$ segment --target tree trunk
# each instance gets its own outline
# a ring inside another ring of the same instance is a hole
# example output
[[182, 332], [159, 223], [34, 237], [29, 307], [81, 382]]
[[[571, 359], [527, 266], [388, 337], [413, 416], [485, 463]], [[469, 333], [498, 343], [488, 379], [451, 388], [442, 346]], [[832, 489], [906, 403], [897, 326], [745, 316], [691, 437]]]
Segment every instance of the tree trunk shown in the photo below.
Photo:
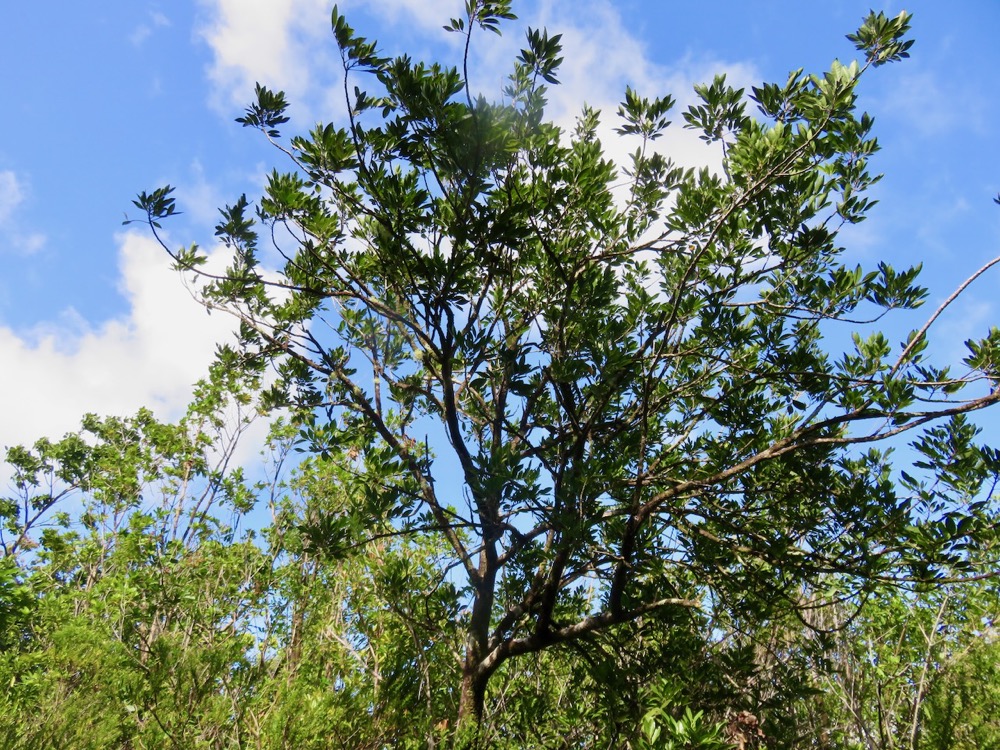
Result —
[[464, 728], [474, 726], [478, 727], [482, 722], [484, 713], [485, 697], [488, 676], [482, 673], [478, 668], [478, 661], [468, 653], [463, 669], [459, 708], [458, 725]]
[[494, 602], [497, 567], [497, 555], [495, 541], [487, 540], [480, 551], [479, 566], [479, 580], [475, 582], [475, 595], [466, 637], [465, 654], [462, 670], [462, 680], [459, 706], [458, 725], [463, 728], [482, 725], [486, 687], [490, 676], [495, 669], [484, 669], [483, 664], [488, 652], [489, 633]]
[[492, 599], [492, 585], [487, 596], [477, 596], [473, 604], [472, 613], [466, 638], [465, 655], [462, 667], [462, 679], [459, 706], [458, 725], [463, 728], [480, 725], [483, 719], [486, 688], [491, 673], [483, 669], [483, 661], [486, 656]]

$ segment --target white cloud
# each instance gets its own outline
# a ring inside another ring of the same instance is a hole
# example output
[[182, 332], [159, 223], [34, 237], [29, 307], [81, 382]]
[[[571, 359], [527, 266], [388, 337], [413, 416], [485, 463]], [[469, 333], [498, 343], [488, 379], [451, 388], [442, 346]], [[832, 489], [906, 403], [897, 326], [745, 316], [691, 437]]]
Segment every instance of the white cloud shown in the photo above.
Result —
[[[207, 74], [213, 86], [214, 104], [229, 113], [232, 108], [245, 106], [251, 100], [256, 81], [269, 88], [284, 90], [294, 104], [300, 102], [324, 60], [330, 59], [324, 47], [331, 47], [329, 24], [330, 5], [327, 0], [203, 0], [207, 15], [198, 33], [211, 47], [215, 57]], [[320, 39], [327, 41], [326, 45], [319, 44]]]
[[[967, 366], [959, 363], [971, 354], [965, 345], [965, 341], [979, 339], [987, 334], [991, 325], [995, 325], [997, 318], [997, 304], [982, 298], [980, 288], [971, 287], [954, 302], [938, 320], [930, 334], [931, 345], [940, 353], [941, 361], [955, 363], [955, 375], [965, 372]], [[929, 315], [943, 300], [939, 297], [924, 306], [925, 315]]]
[[129, 41], [135, 46], [141, 46], [146, 39], [151, 35], [152, 31], [148, 25], [142, 24], [135, 28], [129, 36]]
[[16, 212], [26, 197], [26, 190], [20, 178], [11, 170], [0, 171], [0, 250], [7, 249], [26, 255], [31, 255], [42, 249], [46, 241], [46, 237], [43, 233], [31, 231], [26, 233], [17, 225]]
[[191, 163], [190, 171], [191, 177], [178, 187], [176, 193], [179, 209], [185, 213], [191, 219], [201, 225], [212, 228], [219, 222], [220, 216], [219, 210], [227, 203], [218, 187], [206, 179], [203, 167], [198, 159]]
[[235, 323], [227, 315], [208, 315], [184, 287], [163, 250], [152, 239], [133, 231], [118, 236], [119, 250], [120, 290], [130, 304], [128, 314], [94, 326], [72, 309], [63, 310], [57, 319], [43, 323], [24, 333], [0, 326], [0, 391], [5, 394], [4, 418], [0, 422], [0, 448], [45, 436], [58, 437], [77, 428], [84, 413], [127, 415], [146, 405], [162, 419], [178, 418], [190, 400], [191, 384], [205, 376], [217, 342], [227, 338]]
[[21, 204], [24, 199], [24, 192], [17, 176], [13, 171], [9, 170], [0, 171], [0, 226], [8, 221], [17, 207]]
[[465, 17], [463, 2], [452, 0], [448, 3], [440, 2], [431, 3], [424, 0], [369, 0], [366, 4], [370, 12], [377, 12], [380, 17], [384, 17], [388, 22], [395, 23], [412, 21], [417, 23], [420, 27], [440, 33], [443, 26], [453, 17]]
[[138, 25], [132, 32], [129, 37], [130, 42], [135, 46], [141, 46], [151, 35], [155, 28], [171, 26], [170, 19], [162, 13], [157, 11], [153, 11], [149, 13], [149, 22]]
[[36, 232], [32, 232], [27, 234], [14, 234], [11, 238], [11, 244], [14, 249], [24, 255], [32, 255], [38, 252], [43, 248], [47, 241], [47, 237], [42, 233]]
[[933, 72], [917, 70], [912, 72], [908, 70], [899, 76], [891, 91], [877, 109], [890, 117], [905, 121], [907, 126], [924, 138], [950, 134], [966, 130], [981, 133], [989, 131], [984, 110], [987, 103], [981, 93], [960, 82], [943, 80]]

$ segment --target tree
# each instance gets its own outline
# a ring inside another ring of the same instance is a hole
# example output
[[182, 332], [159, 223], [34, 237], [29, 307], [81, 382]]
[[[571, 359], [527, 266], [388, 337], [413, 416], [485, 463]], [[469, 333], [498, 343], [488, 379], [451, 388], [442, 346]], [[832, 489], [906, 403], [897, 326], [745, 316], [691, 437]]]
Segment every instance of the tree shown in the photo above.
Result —
[[[558, 83], [560, 36], [531, 28], [499, 102], [471, 91], [465, 69], [475, 29], [495, 31], [514, 15], [505, 0], [472, 0], [446, 30], [466, 37], [461, 68], [384, 57], [334, 9], [331, 26], [342, 56], [348, 119], [284, 141], [286, 96], [258, 84], [256, 100], [237, 121], [259, 130], [290, 160], [290, 171], [273, 171], [256, 207], [244, 196], [223, 210], [216, 234], [233, 253], [229, 270], [213, 276], [197, 246], [171, 251], [179, 269], [201, 273], [203, 303], [240, 319], [239, 343], [220, 350], [222, 365], [257, 372], [272, 364], [279, 376], [264, 403], [292, 408], [309, 451], [347, 467], [348, 506], [314, 521], [310, 538], [333, 556], [387, 534], [436, 534], [450, 554], [439, 566], [440, 582], [457, 584], [465, 607], [454, 616], [464, 633], [458, 723], [473, 727], [484, 719], [489, 681], [508, 661], [570, 642], [584, 647], [603, 631], [648, 619], [752, 626], [778, 611], [814, 605], [828, 589], [847, 599], [887, 583], [972, 575], [970, 549], [983, 557], [993, 542], [993, 504], [983, 487], [1000, 469], [998, 452], [977, 442], [977, 428], [965, 416], [996, 404], [1000, 329], [972, 342], [961, 370], [933, 363], [928, 346], [933, 323], [967, 283], [897, 347], [878, 329], [885, 314], [919, 307], [928, 293], [916, 283], [919, 268], [848, 268], [839, 261], [838, 227], [862, 221], [871, 208], [869, 160], [878, 149], [871, 117], [855, 110], [855, 88], [870, 69], [907, 57], [909, 15], [870, 14], [851, 39], [865, 60], [742, 91], [716, 77], [680, 117], [722, 152], [722, 172], [682, 170], [656, 148], [674, 101], [626, 90], [616, 135], [636, 145], [628, 165], [612, 164], [597, 135], [600, 113], [584, 107], [572, 134], [545, 120], [546, 89]], [[160, 222], [175, 212], [170, 186], [139, 195], [136, 203], [161, 243]], [[919, 459], [897, 473], [889, 447], [910, 434]], [[276, 272], [261, 268], [260, 238], [269, 237], [285, 262]]]
[[[146, 408], [131, 418], [85, 416], [81, 433], [9, 449], [6, 460], [13, 470], [12, 493], [0, 506], [4, 571], [13, 569], [17, 628], [7, 622], [0, 648], [0, 734], [11, 748], [69, 747], [94, 748], [146, 746], [220, 747], [219, 737], [233, 732], [241, 744], [242, 718], [252, 711], [254, 688], [264, 674], [253, 648], [269, 638], [251, 625], [267, 607], [272, 561], [251, 534], [238, 536], [234, 526], [253, 505], [254, 491], [230, 464], [237, 435], [246, 427], [246, 415], [231, 407], [250, 402], [244, 390], [253, 386], [215, 367], [212, 379], [198, 384], [189, 413], [176, 424], [159, 423]], [[11, 602], [7, 588], [0, 603]]]
[[[822, 655], [810, 672], [811, 681], [819, 688], [813, 701], [805, 701], [789, 713], [811, 729], [813, 747], [857, 747], [885, 749], [951, 748], [992, 746], [998, 732], [995, 625], [998, 603], [995, 577], [972, 582], [914, 589], [894, 588], [876, 592], [863, 606], [839, 604], [821, 607], [808, 614], [812, 632], [797, 622], [800, 639], [792, 638], [793, 652]], [[816, 640], [816, 632], [825, 633], [830, 643], [810, 649], [806, 641]]]
[[[314, 546], [314, 516], [337, 513], [346, 498], [339, 464], [311, 459], [301, 462], [289, 479], [281, 469], [291, 449], [286, 424], [273, 425], [266, 478], [251, 484], [230, 461], [234, 444], [232, 404], [243, 396], [238, 378], [200, 385], [188, 414], [176, 424], [159, 423], [145, 408], [131, 418], [85, 418], [82, 432], [9, 450], [7, 458], [14, 475], [11, 497], [4, 498], [0, 595], [0, 735], [11, 749], [142, 747], [213, 748], [235, 747], [366, 748], [425, 746], [439, 722], [455, 715], [456, 694], [446, 688], [459, 668], [452, 658], [454, 628], [445, 628], [457, 606], [457, 591], [436, 581], [440, 540], [426, 535], [386, 536], [380, 544], [340, 552], [333, 562]], [[250, 530], [249, 510], [266, 498], [273, 515], [270, 527]]]

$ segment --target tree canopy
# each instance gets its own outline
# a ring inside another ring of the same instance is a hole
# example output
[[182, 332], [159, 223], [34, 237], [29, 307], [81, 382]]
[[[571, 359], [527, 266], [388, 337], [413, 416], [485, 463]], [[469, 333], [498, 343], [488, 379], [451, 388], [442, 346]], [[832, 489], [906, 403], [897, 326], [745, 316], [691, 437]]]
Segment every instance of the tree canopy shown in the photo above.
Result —
[[[909, 16], [871, 13], [851, 39], [863, 59], [743, 91], [720, 77], [696, 89], [698, 102], [678, 113], [673, 98], [627, 89], [617, 113], [582, 108], [571, 133], [546, 120], [546, 98], [562, 64], [560, 36], [531, 28], [502, 91], [487, 96], [469, 85], [468, 47], [514, 18], [509, 1], [472, 0], [445, 30], [465, 37], [465, 57], [452, 66], [384, 56], [334, 8], [331, 27], [343, 61], [347, 122], [325, 123], [287, 139], [286, 96], [261, 85], [239, 123], [260, 131], [286, 159], [255, 202], [243, 196], [224, 208], [216, 232], [233, 258], [224, 273], [209, 272], [200, 248], [167, 248], [182, 271], [200, 274], [202, 303], [239, 319], [239, 341], [220, 348], [217, 369], [251, 379], [264, 408], [285, 409], [284, 438], [306, 452], [296, 492], [307, 500], [273, 505], [278, 546], [269, 563], [253, 545], [233, 547], [243, 579], [218, 578], [219, 596], [250, 596], [247, 613], [268, 608], [244, 588], [274, 586], [275, 564], [295, 558], [279, 577], [288, 603], [308, 588], [283, 621], [289, 650], [326, 621], [360, 665], [343, 663], [331, 689], [378, 717], [365, 695], [392, 671], [403, 715], [423, 714], [436, 736], [518, 726], [510, 707], [531, 678], [581, 695], [633, 678], [646, 687], [667, 667], [704, 678], [703, 705], [729, 706], [729, 742], [750, 748], [763, 734], [741, 699], [721, 699], [726, 676], [742, 658], [749, 682], [791, 667], [791, 658], [760, 659], [763, 632], [784, 634], [767, 649], [773, 657], [803, 638], [822, 652], [829, 632], [850, 625], [867, 598], [924, 591], [990, 574], [995, 564], [997, 450], [981, 442], [972, 415], [999, 402], [1000, 328], [983, 332], [961, 364], [934, 359], [933, 324], [967, 284], [930, 315], [912, 318], [929, 293], [917, 283], [919, 268], [848, 267], [837, 234], [872, 210], [873, 117], [856, 109], [856, 88], [874, 68], [908, 57]], [[695, 710], [645, 713], [640, 734], [649, 747], [683, 747], [666, 738], [699, 733], [699, 747], [724, 747], [724, 737]], [[656, 142], [670, 126], [692, 129], [719, 153], [721, 168], [681, 169]], [[175, 209], [170, 186], [141, 194], [135, 202], [156, 237]], [[693, 682], [647, 692], [664, 705], [696, 704]], [[598, 134], [606, 119], [632, 155], [616, 165]], [[915, 320], [910, 335], [894, 343], [881, 331], [889, 315]], [[284, 258], [281, 268], [265, 268], [260, 259], [265, 241]], [[540, 700], [556, 713], [556, 690]], [[392, 604], [382, 615], [369, 597]]]
[[[376, 43], [358, 35], [335, 8], [331, 24], [343, 61], [349, 119], [284, 141], [286, 97], [258, 84], [257, 100], [238, 121], [261, 131], [290, 159], [290, 171], [273, 171], [255, 211], [245, 196], [225, 209], [216, 234], [233, 252], [233, 265], [204, 288], [204, 303], [239, 316], [242, 341], [222, 354], [234, 368], [275, 364], [280, 376], [271, 403], [295, 408], [311, 451], [350, 464], [356, 507], [318, 520], [312, 536], [329, 553], [370, 540], [369, 530], [388, 516], [399, 534], [428, 529], [446, 540], [452, 560], [440, 570], [466, 603], [461, 715], [482, 718], [487, 681], [505, 661], [644, 616], [761, 618], [774, 606], [799, 606], [836, 580], [837, 596], [857, 596], [878, 582], [927, 582], [964, 575], [971, 549], [990, 542], [993, 506], [981, 490], [1000, 465], [996, 452], [975, 442], [976, 430], [965, 415], [996, 403], [997, 329], [968, 344], [969, 355], [959, 373], [925, 356], [933, 318], [895, 345], [877, 327], [885, 314], [918, 307], [927, 297], [914, 268], [849, 268], [841, 263], [836, 230], [868, 213], [873, 117], [855, 112], [855, 88], [870, 69], [908, 56], [908, 16], [871, 15], [851, 38], [865, 59], [743, 92], [717, 77], [679, 119], [723, 151], [722, 171], [680, 169], [654, 147], [675, 102], [626, 90], [615, 134], [636, 144], [629, 164], [613, 164], [597, 136], [600, 113], [584, 107], [572, 134], [545, 121], [546, 88], [559, 82], [560, 37], [532, 29], [498, 101], [471, 90], [464, 68], [380, 56]], [[477, 28], [497, 32], [512, 15], [509, 3], [483, 1], [445, 28], [471, 41]], [[911, 432], [919, 460], [896, 477], [885, 440]], [[137, 200], [154, 230], [174, 210], [168, 188]], [[257, 245], [263, 235], [287, 261], [274, 277], [260, 268]], [[175, 254], [180, 269], [197, 269], [204, 257], [195, 247]], [[850, 333], [851, 346], [831, 347], [840, 327]]]

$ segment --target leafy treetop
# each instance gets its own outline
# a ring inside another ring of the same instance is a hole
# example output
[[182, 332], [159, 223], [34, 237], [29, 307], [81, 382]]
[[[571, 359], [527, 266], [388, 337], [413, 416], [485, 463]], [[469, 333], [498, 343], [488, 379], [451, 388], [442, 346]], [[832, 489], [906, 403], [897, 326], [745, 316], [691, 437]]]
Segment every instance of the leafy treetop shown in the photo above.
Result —
[[[666, 131], [674, 100], [626, 90], [616, 135], [637, 145], [627, 164], [613, 164], [598, 136], [600, 113], [584, 107], [573, 132], [566, 133], [545, 119], [547, 87], [557, 82], [561, 39], [531, 28], [498, 102], [475, 94], [468, 84], [468, 49], [475, 27], [497, 32], [512, 15], [509, 3], [473, 0], [445, 29], [467, 37], [460, 68], [384, 57], [334, 9], [331, 26], [343, 61], [347, 122], [318, 124], [308, 135], [282, 139], [287, 100], [263, 85], [239, 122], [259, 130], [290, 160], [290, 171], [274, 170], [256, 207], [244, 196], [224, 209], [216, 233], [234, 255], [226, 273], [210, 276], [197, 246], [172, 252], [179, 268], [207, 276], [202, 302], [239, 317], [239, 343], [220, 354], [227, 365], [258, 371], [271, 363], [280, 375], [264, 402], [294, 408], [308, 450], [349, 467], [350, 507], [317, 521], [310, 538], [332, 556], [365, 541], [388, 518], [398, 534], [440, 534], [452, 556], [439, 575], [463, 586], [462, 719], [482, 717], [489, 678], [507, 660], [640, 618], [758, 620], [779, 606], [799, 605], [816, 591], [844, 597], [889, 582], [927, 583], [977, 573], [970, 562], [994, 544], [994, 505], [983, 488], [1000, 469], [1000, 454], [979, 444], [968, 414], [996, 404], [1000, 329], [972, 342], [961, 369], [935, 364], [928, 355], [929, 334], [940, 310], [902, 342], [892, 343], [876, 326], [887, 313], [918, 308], [928, 295], [916, 282], [919, 268], [846, 267], [837, 229], [863, 220], [872, 207], [873, 118], [856, 112], [856, 86], [869, 69], [908, 56], [909, 15], [870, 14], [852, 40], [865, 58], [815, 75], [798, 71], [746, 93], [717, 77], [681, 115], [683, 126], [724, 147], [723, 171], [681, 169], [652, 145]], [[157, 237], [161, 220], [175, 211], [168, 187], [136, 200]], [[911, 434], [919, 459], [896, 481], [887, 440]], [[284, 265], [265, 274], [257, 253], [262, 238], [269, 238]]]

